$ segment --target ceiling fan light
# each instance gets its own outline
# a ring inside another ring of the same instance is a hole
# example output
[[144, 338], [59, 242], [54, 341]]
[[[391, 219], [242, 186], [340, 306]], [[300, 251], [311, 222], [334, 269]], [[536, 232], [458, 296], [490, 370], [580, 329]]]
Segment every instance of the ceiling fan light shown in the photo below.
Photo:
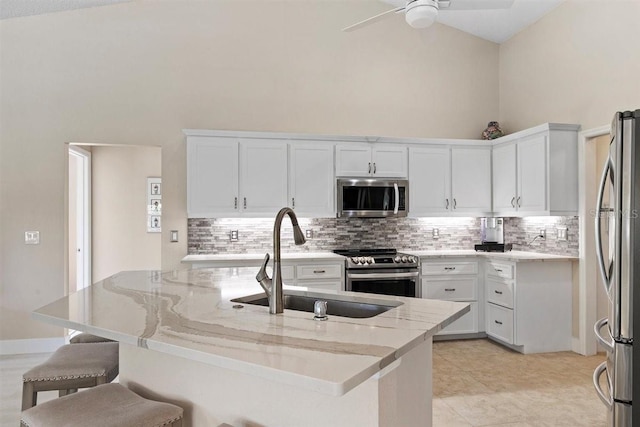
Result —
[[406, 21], [412, 28], [427, 28], [433, 24], [438, 14], [438, 5], [437, 0], [416, 0], [408, 5], [405, 16]]

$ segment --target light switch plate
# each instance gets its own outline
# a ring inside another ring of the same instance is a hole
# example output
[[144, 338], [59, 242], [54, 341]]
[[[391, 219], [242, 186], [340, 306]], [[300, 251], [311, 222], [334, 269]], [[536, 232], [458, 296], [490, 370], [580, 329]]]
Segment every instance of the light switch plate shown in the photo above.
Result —
[[305, 230], [305, 238], [310, 239], [314, 238], [313, 237], [313, 230], [309, 229]]
[[238, 230], [234, 230], [230, 231], [230, 240], [233, 241], [238, 241], [239, 239], [239, 237]]
[[40, 244], [40, 240], [39, 231], [25, 231], [25, 244], [34, 245]]
[[565, 227], [557, 227], [557, 240], [560, 241], [566, 241], [567, 239], [567, 228]]
[[434, 239], [438, 239], [439, 237], [439, 229], [437, 228], [433, 228], [432, 231], [432, 238]]
[[178, 230], [171, 230], [170, 233], [170, 242], [178, 242]]

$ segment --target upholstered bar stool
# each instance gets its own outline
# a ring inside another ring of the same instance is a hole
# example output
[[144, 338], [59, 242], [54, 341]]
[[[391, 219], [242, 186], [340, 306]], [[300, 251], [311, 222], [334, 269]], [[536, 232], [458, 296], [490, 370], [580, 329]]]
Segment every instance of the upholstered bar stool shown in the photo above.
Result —
[[69, 339], [71, 344], [89, 343], [106, 342], [115, 342], [109, 339], [94, 335], [87, 333], [81, 333]]
[[79, 388], [94, 387], [100, 384], [109, 383], [118, 375], [119, 369], [118, 359], [119, 353], [119, 344], [115, 342], [105, 342], [86, 344], [69, 344], [61, 347], [46, 361], [23, 374], [23, 384], [22, 411], [36, 405], [38, 392], [43, 391], [58, 390], [61, 397], [74, 392]]
[[22, 412], [21, 421], [21, 427], [122, 427], [126, 426], [147, 427], [169, 426], [174, 427], [182, 427], [183, 409], [172, 404], [145, 399], [120, 384], [112, 383], [97, 386], [93, 388], [46, 402]]

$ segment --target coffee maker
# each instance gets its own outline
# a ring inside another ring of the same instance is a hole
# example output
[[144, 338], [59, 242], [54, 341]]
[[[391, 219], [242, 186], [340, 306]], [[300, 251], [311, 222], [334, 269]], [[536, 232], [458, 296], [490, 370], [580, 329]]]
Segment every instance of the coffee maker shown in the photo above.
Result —
[[475, 244], [475, 251], [500, 252], [504, 252], [512, 249], [512, 244], [504, 244], [504, 218], [485, 217], [481, 219], [480, 225], [481, 239], [481, 244]]

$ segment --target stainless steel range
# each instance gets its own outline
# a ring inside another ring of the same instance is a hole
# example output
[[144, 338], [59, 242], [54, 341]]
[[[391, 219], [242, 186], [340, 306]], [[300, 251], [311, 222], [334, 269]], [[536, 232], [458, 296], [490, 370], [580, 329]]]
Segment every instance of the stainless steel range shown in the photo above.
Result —
[[345, 256], [346, 285], [344, 289], [348, 291], [413, 297], [422, 297], [419, 284], [418, 258], [409, 254], [399, 253], [394, 249], [345, 249], [343, 250], [334, 250], [334, 253]]

